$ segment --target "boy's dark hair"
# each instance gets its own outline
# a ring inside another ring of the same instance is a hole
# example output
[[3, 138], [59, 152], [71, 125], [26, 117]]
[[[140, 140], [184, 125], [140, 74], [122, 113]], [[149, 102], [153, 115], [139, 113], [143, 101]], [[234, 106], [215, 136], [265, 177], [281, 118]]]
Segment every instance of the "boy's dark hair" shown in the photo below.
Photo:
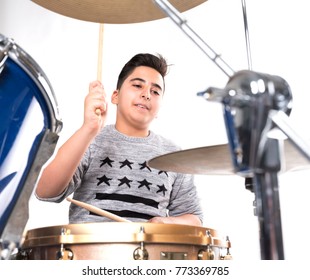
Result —
[[140, 53], [131, 58], [124, 66], [121, 71], [118, 77], [117, 86], [117, 90], [118, 88], [119, 90], [123, 83], [129, 75], [133, 72], [136, 67], [143, 66], [149, 67], [154, 69], [160, 73], [163, 78], [166, 76], [168, 67], [166, 60], [162, 55], [155, 56], [155, 55], [147, 53]]

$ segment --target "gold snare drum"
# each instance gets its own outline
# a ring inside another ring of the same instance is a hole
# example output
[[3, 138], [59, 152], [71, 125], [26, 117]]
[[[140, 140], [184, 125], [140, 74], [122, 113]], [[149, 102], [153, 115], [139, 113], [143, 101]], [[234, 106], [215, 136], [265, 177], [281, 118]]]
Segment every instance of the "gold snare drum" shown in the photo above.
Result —
[[207, 228], [183, 225], [167, 224], [143, 223], [107, 222], [109, 223], [96, 223], [72, 224], [41, 228], [29, 230], [26, 235], [20, 250], [17, 255], [17, 259], [36, 260], [149, 260], [213, 260], [230, 259], [230, 242], [227, 237], [223, 238], [215, 230]]

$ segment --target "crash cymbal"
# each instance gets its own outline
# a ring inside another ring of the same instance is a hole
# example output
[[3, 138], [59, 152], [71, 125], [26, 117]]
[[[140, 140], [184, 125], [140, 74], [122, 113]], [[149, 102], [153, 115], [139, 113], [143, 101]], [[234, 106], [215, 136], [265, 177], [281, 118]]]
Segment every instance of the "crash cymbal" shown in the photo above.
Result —
[[[134, 23], [150, 21], [166, 17], [166, 15], [157, 5], [153, 0], [78, 0], [31, 0], [35, 3], [51, 11], [73, 18], [86, 21], [101, 23], [123, 24], [128, 23]], [[184, 12], [201, 4], [207, 0], [170, 0], [169, 2], [180, 12]]]
[[228, 144], [224, 144], [220, 145], [201, 147], [185, 150], [170, 153], [156, 157], [148, 161], [148, 165], [153, 168], [160, 170], [169, 171], [188, 174], [207, 174], [211, 175], [216, 174], [222, 175], [223, 174], [233, 174], [233, 170], [232, 161], [230, 157], [230, 153]]
[[[179, 151], [156, 157], [148, 161], [148, 165], [153, 168], [160, 170], [169, 171], [187, 174], [214, 175], [230, 175], [234, 174], [232, 160], [228, 144], [223, 144], [221, 145], [209, 146]], [[281, 172], [297, 171], [306, 168], [310, 168], [310, 162], [287, 140], [285, 140], [283, 150], [284, 155], [283, 162], [283, 168]]]

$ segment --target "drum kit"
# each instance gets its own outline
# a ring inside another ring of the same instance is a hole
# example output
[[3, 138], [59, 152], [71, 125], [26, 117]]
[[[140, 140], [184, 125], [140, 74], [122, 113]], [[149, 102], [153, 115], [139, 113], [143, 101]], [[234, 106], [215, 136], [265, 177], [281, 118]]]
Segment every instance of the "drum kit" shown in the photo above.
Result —
[[[145, 223], [130, 223], [124, 220], [109, 223], [72, 224], [34, 229], [24, 232], [28, 217], [28, 203], [43, 164], [50, 158], [55, 149], [62, 126], [57, 103], [51, 84], [39, 65], [19, 46], [12, 40], [0, 34], [0, 98], [2, 106], [0, 113], [0, 168], [0, 249], [1, 259], [43, 260], [90, 260], [119, 259], [133, 260], [179, 260], [183, 259], [198, 260], [226, 260], [232, 258], [230, 252], [231, 244], [229, 238], [221, 236], [219, 232], [210, 228], [189, 226]], [[284, 171], [293, 169], [297, 166], [308, 166], [310, 158], [310, 147], [293, 129], [288, 117], [292, 106], [292, 95], [289, 85], [281, 77], [252, 71], [251, 64], [245, 1], [242, 1], [248, 56], [249, 69], [236, 72], [191, 29], [181, 13], [197, 6], [206, 1], [164, 0], [145, 1], [141, 0], [107, 0], [103, 1], [89, 0], [60, 0], [56, 1], [40, 0], [32, 1], [47, 9], [66, 16], [82, 20], [100, 23], [125, 23], [142, 22], [170, 17], [176, 24], [219, 68], [230, 79], [223, 89], [211, 87], [197, 94], [209, 101], [220, 102], [223, 106], [228, 144], [190, 149], [160, 156], [149, 161], [149, 166], [161, 170], [193, 174], [236, 174], [245, 178], [250, 190], [255, 194], [256, 210], [260, 228], [260, 240], [261, 258], [265, 260], [279, 260], [284, 259], [279, 195], [278, 190], [278, 173]], [[285, 137], [273, 137], [271, 131], [280, 130]], [[29, 144], [21, 141], [26, 133]], [[33, 123], [38, 123], [38, 127], [33, 128]]]
[[20, 246], [21, 238], [28, 219], [28, 203], [38, 176], [42, 166], [53, 154], [62, 126], [54, 93], [48, 79], [38, 64], [20, 47], [12, 40], [0, 34], [0, 96], [1, 104], [0, 117], [1, 121], [0, 128], [1, 145], [0, 150], [0, 250], [1, 256]]

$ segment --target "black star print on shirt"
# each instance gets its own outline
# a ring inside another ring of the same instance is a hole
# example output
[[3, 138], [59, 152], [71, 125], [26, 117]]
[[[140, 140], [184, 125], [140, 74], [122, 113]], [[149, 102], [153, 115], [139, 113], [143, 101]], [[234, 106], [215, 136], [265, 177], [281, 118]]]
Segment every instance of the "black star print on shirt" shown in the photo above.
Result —
[[124, 184], [125, 184], [130, 188], [131, 187], [130, 182], [131, 184], [132, 180], [130, 180], [126, 177], [121, 178], [123, 179], [118, 179], [120, 182], [121, 183], [117, 186], [120, 186]]
[[165, 173], [168, 178], [168, 173], [165, 171], [159, 171], [158, 174]]
[[147, 166], [147, 162], [145, 160], [145, 162], [141, 164], [139, 162], [140, 167], [141, 165], [140, 170], [147, 168], [151, 173], [151, 170], [149, 166]]
[[107, 164], [111, 167], [112, 167], [112, 163], [115, 161], [112, 160], [108, 158], [110, 157], [107, 157], [103, 160], [101, 160], [101, 163], [100, 167], [101, 167], [106, 164]]
[[149, 185], [152, 185], [152, 183], [150, 183], [145, 179], [142, 181], [137, 181], [141, 184], [137, 187], [140, 188], [144, 186], [150, 191], [150, 189]]
[[97, 186], [98, 186], [102, 183], [104, 182], [106, 185], [110, 186], [110, 185], [109, 181], [113, 179], [111, 178], [109, 178], [104, 175], [101, 177], [97, 178], [98, 181]]
[[167, 190], [164, 185], [158, 185], [156, 186], [160, 189], [157, 191], [157, 193], [162, 192], [163, 192], [164, 197], [165, 195], [165, 193]]
[[131, 164], [132, 166], [133, 162], [131, 162], [126, 159], [125, 161], [119, 163], [123, 164], [119, 167], [122, 168], [125, 166], [127, 166], [131, 169], [132, 169]]

